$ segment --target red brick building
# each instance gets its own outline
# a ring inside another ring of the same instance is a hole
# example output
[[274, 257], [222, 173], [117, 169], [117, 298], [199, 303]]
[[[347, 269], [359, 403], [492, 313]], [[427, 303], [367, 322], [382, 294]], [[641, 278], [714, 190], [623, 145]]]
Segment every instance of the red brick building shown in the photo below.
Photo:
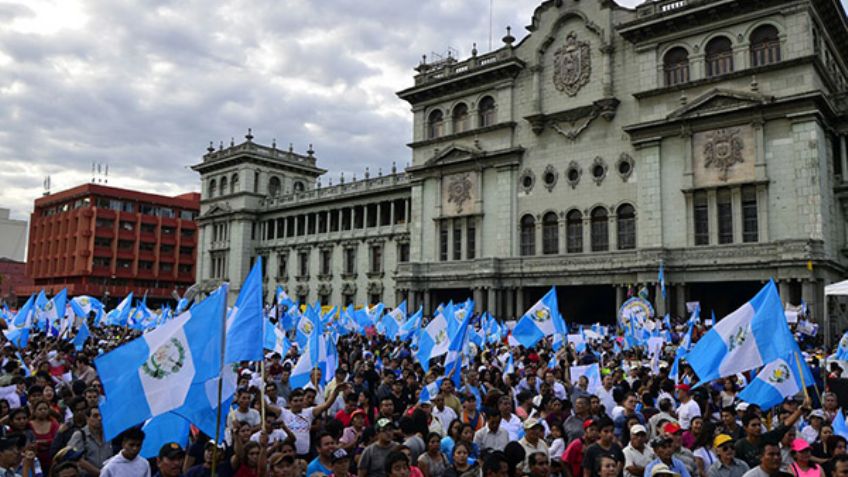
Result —
[[31, 218], [26, 272], [35, 284], [16, 288], [17, 297], [26, 297], [44, 287], [49, 296], [67, 287], [69, 296], [87, 295], [110, 300], [111, 307], [131, 291], [140, 297], [147, 292], [148, 304], [170, 298], [173, 290], [181, 292], [195, 282], [195, 266], [198, 234], [195, 219], [199, 211], [200, 193], [190, 193], [172, 197], [150, 194], [94, 184], [87, 184], [37, 199]]
[[26, 276], [26, 263], [6, 258], [0, 257], [0, 300], [5, 300], [12, 308], [17, 302], [17, 297], [14, 291], [19, 287], [32, 285], [33, 281]]

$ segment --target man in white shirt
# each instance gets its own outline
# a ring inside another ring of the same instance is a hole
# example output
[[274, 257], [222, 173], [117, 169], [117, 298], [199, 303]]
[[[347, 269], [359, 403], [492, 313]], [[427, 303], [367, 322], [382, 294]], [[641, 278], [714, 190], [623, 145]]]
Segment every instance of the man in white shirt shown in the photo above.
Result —
[[602, 387], [596, 393], [600, 400], [608, 417], [613, 415], [613, 411], [617, 404], [614, 399], [612, 394], [613, 386], [613, 379], [611, 375], [605, 375], [602, 381]]
[[507, 395], [499, 397], [498, 404], [498, 411], [500, 412], [501, 418], [500, 427], [507, 430], [510, 441], [517, 441], [523, 433], [522, 428], [523, 424], [520, 418], [512, 412], [512, 399]]
[[127, 476], [140, 477], [150, 477], [150, 467], [147, 460], [139, 456], [139, 454], [145, 436], [143, 431], [137, 428], [130, 428], [121, 435], [122, 449], [118, 454], [106, 461], [104, 466], [100, 473], [100, 477], [123, 477]]
[[431, 414], [441, 422], [443, 429], [447, 432], [451, 423], [458, 417], [455, 411], [450, 407], [445, 404], [445, 398], [444, 393], [440, 392], [432, 398], [432, 403], [433, 405]]
[[693, 418], [701, 416], [701, 411], [697, 403], [691, 398], [690, 393], [691, 388], [688, 384], [681, 383], [676, 386], [677, 393], [680, 404], [677, 411], [680, 427], [684, 430], [689, 430], [691, 422]]
[[509, 432], [500, 426], [501, 420], [500, 413], [495, 409], [486, 409], [486, 425], [475, 432], [473, 442], [478, 445], [480, 452], [484, 453], [489, 450], [502, 451], [510, 441]]
[[252, 395], [246, 389], [242, 389], [237, 392], [236, 401], [238, 406], [231, 411], [228, 420], [228, 427], [233, 428], [235, 421], [246, 423], [250, 425], [252, 432], [258, 431], [261, 424], [261, 416], [258, 410], [251, 407]]
[[349, 384], [343, 384], [335, 387], [330, 397], [332, 398], [321, 404], [307, 408], [303, 408], [305, 393], [303, 389], [296, 389], [292, 391], [289, 397], [289, 401], [290, 409], [282, 409], [283, 424], [288, 431], [295, 436], [295, 450], [299, 458], [305, 458], [309, 452], [310, 446], [310, 428], [315, 417], [320, 415], [332, 405], [339, 393], [345, 391], [349, 388]]
[[654, 458], [653, 451], [646, 445], [647, 439], [647, 430], [644, 426], [637, 424], [630, 427], [630, 441], [627, 447], [622, 450], [625, 457], [624, 469], [623, 470], [624, 477], [642, 477], [647, 466]]

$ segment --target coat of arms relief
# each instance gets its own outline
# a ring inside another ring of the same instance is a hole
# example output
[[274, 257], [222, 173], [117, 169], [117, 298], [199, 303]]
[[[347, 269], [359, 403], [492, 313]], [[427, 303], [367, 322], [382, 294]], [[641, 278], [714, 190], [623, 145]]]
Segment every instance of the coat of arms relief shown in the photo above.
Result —
[[554, 55], [554, 64], [553, 83], [558, 90], [570, 96], [575, 96], [583, 86], [588, 83], [591, 73], [591, 54], [589, 42], [579, 41], [576, 33], [572, 31], [567, 35], [565, 45], [556, 51]]

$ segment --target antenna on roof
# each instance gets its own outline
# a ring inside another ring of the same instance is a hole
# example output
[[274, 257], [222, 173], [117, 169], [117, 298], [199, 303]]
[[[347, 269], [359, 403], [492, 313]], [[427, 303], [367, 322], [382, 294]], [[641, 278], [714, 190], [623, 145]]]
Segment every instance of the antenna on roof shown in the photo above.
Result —
[[94, 162], [92, 162], [92, 166], [91, 175], [92, 175], [91, 182], [93, 183], [95, 182], [96, 168], [96, 163]]
[[44, 178], [43, 185], [43, 190], [44, 188], [43, 195], [45, 196], [50, 195], [51, 181], [51, 179], [49, 175]]
[[105, 166], [105, 170], [104, 183], [107, 184], [108, 184], [108, 180], [109, 166], [107, 163]]

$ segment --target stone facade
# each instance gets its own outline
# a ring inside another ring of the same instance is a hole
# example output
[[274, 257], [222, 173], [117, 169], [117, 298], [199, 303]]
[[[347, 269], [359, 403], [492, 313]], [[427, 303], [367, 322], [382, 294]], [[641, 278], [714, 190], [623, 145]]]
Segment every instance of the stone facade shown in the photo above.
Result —
[[[686, 301], [701, 301], [721, 316], [742, 303], [769, 278], [776, 279], [785, 302], [806, 301], [817, 318], [822, 319], [824, 285], [845, 277], [848, 181], [848, 21], [839, 3], [828, 0], [663, 0], [625, 9], [608, 0], [545, 0], [536, 10], [520, 43], [508, 31], [501, 48], [460, 61], [453, 58], [418, 65], [414, 86], [397, 93], [413, 110], [412, 164], [403, 173], [319, 190], [314, 184], [320, 173], [311, 154], [302, 157], [247, 143], [209, 153], [198, 167], [204, 184], [203, 234], [216, 222], [229, 223], [231, 249], [209, 241], [198, 279], [208, 279], [211, 255], [227, 251], [226, 277], [237, 284], [248, 269], [250, 256], [268, 255], [272, 272], [287, 253], [288, 275], [275, 276], [293, 295], [365, 302], [374, 289], [390, 305], [404, 299], [430, 313], [439, 302], [472, 296], [478, 306], [506, 319], [517, 316], [552, 285], [557, 285], [565, 319], [610, 321], [632, 284], [656, 285], [658, 265], [664, 263], [669, 294], [656, 300], [659, 313], [685, 314]], [[299, 217], [315, 221], [347, 220], [344, 212], [367, 225], [349, 230], [278, 238]], [[208, 196], [209, 180], [238, 171], [245, 175], [241, 183], [249, 190], [229, 198]], [[385, 204], [409, 204], [402, 219], [371, 226], [368, 213], [384, 214]], [[382, 245], [382, 271], [363, 275], [372, 244]], [[286, 177], [277, 198], [263, 187], [276, 171]], [[345, 247], [356, 247], [356, 275], [345, 274]], [[320, 273], [321, 250], [329, 249], [333, 263], [330, 275]], [[304, 254], [309, 276], [291, 277], [300, 254]], [[402, 243], [409, 260], [394, 258]], [[255, 171], [261, 178], [259, 188], [249, 184]], [[268, 238], [268, 224], [274, 222], [276, 238]], [[302, 192], [290, 192], [293, 183], [301, 183]]]

